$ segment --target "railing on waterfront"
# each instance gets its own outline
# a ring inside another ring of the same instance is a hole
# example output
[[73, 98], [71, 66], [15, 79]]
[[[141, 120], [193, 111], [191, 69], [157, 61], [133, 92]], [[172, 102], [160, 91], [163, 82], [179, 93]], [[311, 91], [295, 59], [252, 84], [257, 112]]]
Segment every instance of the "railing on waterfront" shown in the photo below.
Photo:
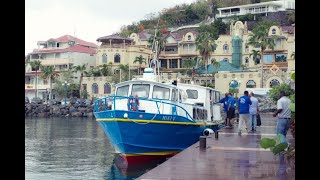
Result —
[[[168, 100], [155, 99], [143, 98], [135, 98], [131, 96], [130, 97], [124, 96], [109, 96], [107, 97], [99, 98], [94, 101], [94, 112], [112, 111], [117, 110], [126, 110], [128, 109], [118, 108], [121, 107], [116, 105], [117, 101], [120, 101], [117, 103], [122, 103], [126, 102], [130, 99], [134, 99], [139, 101], [140, 105], [144, 102], [149, 102], [154, 103], [156, 108], [156, 112], [150, 112], [142, 111], [145, 113], [150, 113], [166, 115], [178, 115], [184, 117], [190, 121], [191, 122], [195, 122], [199, 120], [207, 120], [207, 111], [205, 108], [196, 106], [191, 104], [181, 103], [182, 105], [191, 110], [196, 111], [192, 113], [194, 117], [191, 116], [185, 108], [179, 105], [172, 101]], [[164, 108], [160, 109], [161, 106], [166, 105], [164, 104], [171, 106], [172, 110], [170, 114], [164, 112]], [[126, 101], [121, 101], [121, 100], [125, 100]], [[127, 111], [131, 111], [133, 110], [129, 110]], [[150, 107], [152, 106], [147, 105]]]

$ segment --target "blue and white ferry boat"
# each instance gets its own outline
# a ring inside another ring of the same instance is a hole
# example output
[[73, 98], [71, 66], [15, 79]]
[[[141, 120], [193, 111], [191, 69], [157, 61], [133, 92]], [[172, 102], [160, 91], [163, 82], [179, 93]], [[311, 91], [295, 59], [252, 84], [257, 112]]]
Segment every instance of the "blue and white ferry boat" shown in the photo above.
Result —
[[94, 103], [94, 115], [108, 137], [117, 152], [129, 162], [136, 162], [149, 160], [158, 157], [171, 156], [197, 142], [206, 129], [213, 131], [217, 131], [223, 122], [220, 112], [221, 108], [219, 103], [220, 97], [220, 92], [208, 87], [188, 84], [164, 83], [158, 82], [158, 77], [152, 68], [146, 68], [143, 75], [143, 78], [119, 83], [116, 86], [114, 95], [97, 99]]

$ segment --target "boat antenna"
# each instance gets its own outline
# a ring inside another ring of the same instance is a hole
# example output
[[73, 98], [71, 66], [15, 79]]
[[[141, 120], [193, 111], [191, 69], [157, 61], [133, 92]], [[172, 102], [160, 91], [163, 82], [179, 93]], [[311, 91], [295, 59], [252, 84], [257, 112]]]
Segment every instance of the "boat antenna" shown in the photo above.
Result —
[[151, 66], [152, 63], [153, 63], [156, 66], [152, 69], [154, 69], [154, 74], [158, 76], [158, 82], [160, 82], [160, 73], [159, 69], [158, 54], [158, 49], [159, 43], [156, 39], [156, 36], [159, 25], [160, 19], [160, 14], [159, 16], [159, 20], [158, 18], [157, 26], [156, 26], [154, 35], [151, 49], [152, 51], [153, 57], [151, 63], [150, 62], [149, 67]]

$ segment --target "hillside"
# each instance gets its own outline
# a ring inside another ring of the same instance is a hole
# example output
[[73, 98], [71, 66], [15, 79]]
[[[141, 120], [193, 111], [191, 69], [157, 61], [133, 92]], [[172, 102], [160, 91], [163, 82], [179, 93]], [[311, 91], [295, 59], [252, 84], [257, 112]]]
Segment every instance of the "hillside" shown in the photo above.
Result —
[[[189, 4], [182, 4], [162, 10], [160, 14], [160, 23], [161, 29], [166, 29], [169, 27], [178, 27], [186, 25], [196, 24], [201, 22], [206, 19], [214, 17], [218, 13], [217, 8], [232, 6], [248, 4], [255, 3], [270, 1], [271, 0], [197, 0], [196, 2]], [[128, 37], [131, 33], [135, 32], [136, 33], [142, 31], [146, 29], [154, 29], [159, 19], [159, 16], [156, 16], [154, 12], [150, 14], [146, 15], [146, 18], [141, 20], [138, 22], [134, 22], [130, 25], [125, 25], [121, 27], [119, 34], [124, 37]]]

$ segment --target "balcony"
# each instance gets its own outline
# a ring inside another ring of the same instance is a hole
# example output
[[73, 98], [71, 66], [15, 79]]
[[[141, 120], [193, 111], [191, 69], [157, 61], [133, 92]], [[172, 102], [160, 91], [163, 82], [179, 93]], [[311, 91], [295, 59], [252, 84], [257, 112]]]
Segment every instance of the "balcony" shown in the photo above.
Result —
[[[35, 88], [35, 84], [25, 84], [25, 90], [34, 90]], [[37, 89], [49, 89], [50, 87], [50, 85], [48, 84], [46, 85], [42, 84], [38, 84], [37, 87]]]
[[60, 65], [72, 63], [74, 63], [74, 59], [70, 58], [46, 58], [48, 59], [43, 59], [41, 60], [41, 64], [45, 66]]

